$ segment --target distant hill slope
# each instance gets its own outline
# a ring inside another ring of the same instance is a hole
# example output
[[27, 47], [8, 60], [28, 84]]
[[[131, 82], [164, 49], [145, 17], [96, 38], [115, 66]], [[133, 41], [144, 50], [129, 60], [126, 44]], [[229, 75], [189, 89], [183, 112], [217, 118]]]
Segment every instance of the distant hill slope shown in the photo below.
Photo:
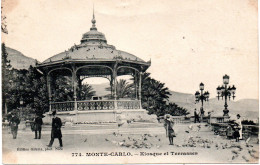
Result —
[[[259, 115], [258, 113], [259, 111], [259, 100], [257, 99], [240, 99], [242, 100], [228, 101], [228, 108], [230, 112], [229, 112], [231, 116], [234, 116], [239, 113], [244, 119], [257, 119]], [[195, 102], [195, 98], [193, 94], [189, 94], [172, 91], [169, 92], [172, 94], [169, 98], [169, 102], [173, 102], [182, 107], [186, 108], [190, 113], [192, 116], [195, 108], [200, 109], [201, 103], [202, 102], [196, 103]], [[211, 113], [216, 116], [220, 115], [221, 117], [223, 114], [224, 104], [224, 100], [215, 98], [211, 98], [208, 102], [204, 102], [204, 106], [205, 114], [210, 111], [214, 111]], [[105, 83], [103, 84], [91, 84], [91, 85], [94, 89], [96, 91], [96, 95], [100, 96], [104, 96], [105, 95], [110, 94], [110, 92], [105, 90], [106, 87], [109, 87], [109, 83]]]
[[[235, 115], [239, 113], [242, 117], [242, 118], [249, 119], [257, 119], [259, 116], [259, 100], [257, 99], [240, 99], [242, 100], [229, 101], [228, 99], [228, 108], [230, 112], [230, 115]], [[170, 96], [169, 101], [177, 104], [189, 110], [192, 116], [195, 108], [199, 109], [201, 105], [201, 102], [197, 103], [195, 103], [195, 96], [191, 94], [187, 94], [171, 91], [170, 91], [172, 95]], [[204, 102], [204, 108], [206, 112], [213, 111], [212, 114], [215, 115], [223, 115], [224, 104], [224, 100], [221, 99], [221, 97], [219, 101], [217, 98], [213, 98], [208, 101], [209, 102]]]
[[96, 96], [105, 96], [111, 93], [110, 91], [106, 91], [105, 88], [110, 87], [109, 83], [103, 83], [101, 84], [90, 84], [92, 87], [95, 92], [96, 90]]
[[10, 62], [13, 68], [18, 69], [28, 69], [30, 65], [35, 66], [35, 59], [28, 57], [24, 55], [20, 52], [14, 49], [7, 47], [6, 46], [6, 50], [8, 54], [8, 58], [6, 59], [10, 60]]

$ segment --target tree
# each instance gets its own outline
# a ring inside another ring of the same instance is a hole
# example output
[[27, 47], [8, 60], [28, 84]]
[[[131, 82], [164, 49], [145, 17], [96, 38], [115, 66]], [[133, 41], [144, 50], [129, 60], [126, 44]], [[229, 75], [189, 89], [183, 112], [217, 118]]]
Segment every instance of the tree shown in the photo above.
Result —
[[54, 102], [71, 101], [73, 101], [73, 91], [72, 82], [72, 78], [69, 76], [56, 75], [54, 80], [52, 82], [51, 80], [52, 97]]
[[[166, 114], [170, 114], [174, 116], [177, 116], [186, 115], [190, 113], [184, 108], [180, 107], [176, 104], [175, 103], [171, 103], [167, 104], [169, 97], [171, 94], [169, 90], [165, 85], [165, 84], [150, 77], [150, 73], [145, 72], [142, 76], [142, 89], [141, 93], [142, 101], [142, 108], [147, 109], [149, 114], [155, 114], [158, 116], [162, 116]], [[136, 84], [139, 80], [139, 78], [135, 79], [133, 79]]]
[[141, 91], [142, 97], [142, 104], [143, 108], [147, 109], [149, 114], [155, 114], [158, 116], [159, 116], [164, 113], [166, 102], [171, 94], [169, 91], [169, 90], [166, 86], [165, 88], [165, 84], [158, 81], [150, 77], [150, 73], [144, 73], [142, 77], [142, 93]]
[[[123, 79], [119, 79], [121, 80], [117, 81], [117, 86], [116, 91], [117, 95], [117, 99], [122, 98], [133, 98], [135, 96], [135, 92], [134, 85], [135, 84], [127, 82], [127, 80]], [[107, 87], [106, 89], [107, 91], [111, 91], [111, 87]], [[112, 96], [109, 94], [105, 96], [110, 98]], [[112, 86], [112, 90], [114, 90], [114, 86]], [[112, 98], [114, 97], [113, 95]]]
[[133, 88], [133, 84], [131, 84], [125, 80], [123, 79], [119, 79], [121, 80], [117, 81], [117, 90], [116, 88], [117, 94], [117, 98], [127, 98], [131, 97], [129, 98], [133, 97], [134, 90]]
[[[8, 72], [11, 76], [7, 84], [5, 89], [9, 89], [6, 93], [6, 101], [7, 105], [10, 110], [16, 110], [21, 109], [20, 100], [23, 99], [23, 112], [24, 116], [34, 113], [43, 113], [49, 110], [48, 108], [48, 104], [47, 83], [46, 76], [41, 73], [34, 67], [30, 66], [29, 70], [25, 69], [20, 70], [12, 69]], [[71, 78], [67, 76], [57, 76], [56, 81], [53, 81], [53, 101], [73, 101], [73, 94], [72, 87]], [[82, 90], [79, 92], [84, 99], [89, 99], [96, 93], [91, 86], [87, 84], [82, 84]]]
[[165, 110], [165, 114], [169, 114], [173, 116], [185, 116], [189, 114], [189, 111], [188, 113], [187, 109], [180, 107], [176, 104], [174, 103], [168, 103], [170, 104], [166, 105]]
[[[8, 34], [7, 26], [6, 21], [6, 17], [3, 13], [3, 6], [2, 7], [1, 5], [1, 31], [4, 33]], [[2, 6], [3, 4], [4, 2], [3, 0], [2, 2]]]
[[4, 113], [7, 108], [6, 101], [6, 97], [8, 93], [8, 88], [7, 88], [9, 83], [11, 74], [10, 73], [11, 67], [10, 60], [7, 59], [8, 55], [8, 52], [7, 54], [5, 43], [2, 43], [2, 113]]
[[[23, 108], [23, 111], [28, 111], [29, 114], [33, 111], [40, 113], [43, 113], [48, 110], [48, 101], [47, 96], [46, 81], [44, 76], [38, 72], [36, 68], [35, 68], [31, 66], [28, 70], [24, 69], [20, 70], [12, 69], [10, 74], [13, 75], [12, 78], [9, 83], [7, 89], [8, 87], [7, 104], [9, 109], [12, 110], [21, 108], [21, 106], [25, 107], [27, 108]], [[21, 98], [23, 101], [23, 105], [20, 105]]]
[[[78, 95], [80, 95], [80, 99], [83, 100], [88, 100], [93, 96], [94, 96], [96, 92], [94, 91], [91, 85], [87, 84], [82, 84], [80, 91], [79, 90]], [[78, 88], [77, 88], [78, 90], [80, 89]]]
[[26, 91], [28, 97], [27, 99], [29, 106], [33, 109], [38, 113], [43, 113], [47, 111], [48, 111], [48, 105], [47, 86], [46, 82], [47, 84], [46, 78], [44, 75], [37, 71], [38, 70], [34, 67], [30, 66], [30, 67], [26, 75], [26, 79], [25, 84], [27, 86]]
[[[73, 101], [73, 91], [72, 82], [72, 78], [69, 76], [56, 75], [55, 77], [56, 77], [54, 81], [52, 81], [52, 95], [53, 101], [57, 102], [68, 101]], [[88, 84], [81, 84], [81, 87], [77, 86], [77, 98], [82, 100], [86, 100], [91, 98], [91, 97], [95, 95], [95, 92], [92, 87]]]

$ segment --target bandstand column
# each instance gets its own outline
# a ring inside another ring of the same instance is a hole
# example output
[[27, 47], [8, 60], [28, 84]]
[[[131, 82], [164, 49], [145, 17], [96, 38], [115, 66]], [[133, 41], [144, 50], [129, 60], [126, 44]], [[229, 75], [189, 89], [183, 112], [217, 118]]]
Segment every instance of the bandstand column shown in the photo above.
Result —
[[49, 107], [49, 112], [51, 112], [51, 102], [52, 98], [51, 91], [51, 78], [49, 73], [47, 76], [47, 87], [48, 93]]
[[82, 84], [82, 79], [81, 81], [80, 76], [77, 76], [78, 86], [79, 87], [78, 90], [79, 88], [78, 95], [78, 99], [81, 100], [81, 96]]
[[116, 110], [117, 108], [117, 78], [116, 80], [117, 76], [117, 72], [115, 68], [113, 71], [113, 75], [114, 89], [114, 106]]
[[139, 99], [140, 105], [140, 109], [142, 109], [141, 98], [141, 91], [142, 77], [142, 72], [139, 72]]
[[77, 110], [77, 83], [76, 70], [74, 65], [72, 68], [73, 69], [72, 72], [72, 82], [73, 92], [74, 106], [74, 110]]
[[137, 75], [136, 70], [133, 71], [135, 72], [134, 75], [135, 88], [136, 100], [138, 99], [138, 88], [137, 90], [138, 86], [137, 79]]
[[111, 75], [110, 83], [111, 95], [111, 99], [113, 96], [113, 75]]

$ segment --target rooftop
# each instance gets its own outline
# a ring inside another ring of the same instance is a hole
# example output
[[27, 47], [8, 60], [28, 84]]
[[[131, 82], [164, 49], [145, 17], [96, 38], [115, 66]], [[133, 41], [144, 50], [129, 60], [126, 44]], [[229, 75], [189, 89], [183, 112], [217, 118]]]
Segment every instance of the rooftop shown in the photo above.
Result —
[[150, 62], [146, 62], [140, 58], [132, 54], [119, 50], [118, 50], [112, 45], [108, 45], [104, 34], [98, 31], [97, 32], [96, 23], [94, 12], [93, 14], [92, 22], [92, 26], [88, 32], [84, 33], [81, 40], [81, 44], [77, 45], [76, 44], [66, 51], [62, 52], [51, 57], [42, 62], [40, 65], [51, 64], [49, 63], [54, 63], [66, 60], [75, 61], [114, 61], [118, 59], [125, 61], [150, 65]]

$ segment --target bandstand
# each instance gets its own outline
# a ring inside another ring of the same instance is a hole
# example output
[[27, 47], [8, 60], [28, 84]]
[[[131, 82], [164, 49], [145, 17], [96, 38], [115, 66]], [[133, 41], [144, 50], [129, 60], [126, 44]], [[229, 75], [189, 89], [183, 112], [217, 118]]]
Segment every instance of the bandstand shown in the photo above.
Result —
[[[107, 41], [104, 34], [98, 31], [96, 27], [96, 21], [93, 13], [92, 26], [89, 32], [83, 34], [80, 45], [74, 45], [68, 50], [51, 57], [39, 64], [37, 64], [37, 68], [43, 72], [47, 77], [47, 83], [49, 103], [49, 111], [48, 116], [52, 111], [56, 110], [58, 115], [64, 120], [74, 122], [82, 122], [91, 121], [91, 122], [116, 121], [117, 114], [123, 114], [128, 118], [134, 118], [140, 115], [146, 115], [146, 110], [142, 109], [141, 98], [141, 87], [142, 73], [146, 71], [151, 64], [151, 61], [146, 62], [136, 56], [126, 52], [118, 50], [112, 45], [107, 44]], [[82, 100], [78, 94], [81, 89], [82, 81], [87, 78], [91, 78], [92, 77], [102, 77], [108, 79], [111, 89], [111, 95], [108, 99], [96, 100]], [[55, 102], [52, 94], [53, 90], [52, 85], [57, 75], [67, 76], [71, 76], [71, 86], [73, 93], [73, 100], [59, 102]], [[117, 97], [117, 76], [121, 76], [123, 75], [129, 75], [133, 76], [135, 89], [135, 98], [127, 99]]]

